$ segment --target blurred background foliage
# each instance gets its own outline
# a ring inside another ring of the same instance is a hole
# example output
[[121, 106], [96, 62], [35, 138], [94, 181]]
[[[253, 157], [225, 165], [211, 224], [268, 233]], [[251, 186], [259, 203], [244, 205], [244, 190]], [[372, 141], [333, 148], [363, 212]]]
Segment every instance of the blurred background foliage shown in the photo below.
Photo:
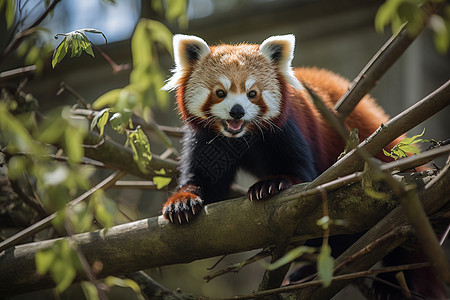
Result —
[[[62, 209], [67, 203], [108, 175], [110, 171], [96, 166], [84, 158], [83, 142], [90, 129], [133, 149], [135, 161], [144, 174], [153, 155], [169, 152], [168, 157], [175, 159], [179, 148], [179, 138], [168, 137], [154, 124], [180, 126], [171, 95], [160, 90], [172, 66], [172, 33], [194, 34], [203, 37], [209, 44], [246, 42], [259, 43], [270, 35], [293, 33], [298, 37], [294, 65], [312, 65], [332, 70], [350, 79], [354, 78], [389, 36], [403, 25], [406, 19], [411, 32], [425, 19], [420, 7], [426, 1], [414, 0], [363, 1], [351, 0], [338, 1], [330, 0], [303, 1], [287, 0], [228, 0], [154, 0], [150, 1], [128, 0], [64, 0], [60, 1], [16, 0], [0, 0], [0, 83], [2, 90], [0, 100], [0, 145], [2, 152], [0, 159], [0, 232], [2, 240], [49, 214]], [[381, 81], [372, 93], [389, 114], [394, 115], [413, 104], [447, 80], [450, 73], [449, 40], [450, 8], [446, 3], [438, 16], [434, 15], [425, 31]], [[64, 210], [53, 221], [55, 229], [38, 234], [32, 240], [42, 240], [62, 234], [89, 231], [160, 214], [162, 204], [168, 196], [167, 185], [175, 183], [169, 170], [161, 169], [148, 176], [158, 185], [156, 191], [135, 188], [99, 190], [90, 197], [90, 201]], [[218, 258], [183, 265], [171, 266], [146, 271], [170, 290], [179, 288], [188, 293], [216, 297], [248, 293], [257, 288], [264, 269], [259, 264], [244, 268], [238, 275], [229, 274], [205, 284], [202, 278]], [[86, 283], [69, 286], [77, 272], [82, 268], [74, 245], [57, 244], [52, 251], [41, 253], [37, 259], [38, 271], [54, 274], [61, 297], [47, 291], [16, 296], [11, 299], [60, 297], [64, 299], [87, 297], [94, 300], [96, 287]], [[448, 138], [449, 119], [447, 109], [411, 133], [418, 134], [425, 126], [430, 138], [439, 139]], [[141, 297], [133, 282], [110, 277], [105, 283], [111, 287], [109, 298]], [[227, 256], [218, 268], [249, 258], [252, 253]], [[99, 111], [90, 119], [74, 113], [74, 108]], [[151, 134], [143, 130], [133, 115], [156, 128]], [[253, 179], [241, 173], [237, 179], [241, 185], [249, 185]], [[38, 26], [31, 26], [48, 10], [48, 14]], [[9, 71], [27, 66], [17, 74]], [[135, 176], [127, 175], [127, 180], [137, 180]], [[24, 203], [24, 196], [34, 204]], [[340, 297], [347, 297], [345, 290]]]

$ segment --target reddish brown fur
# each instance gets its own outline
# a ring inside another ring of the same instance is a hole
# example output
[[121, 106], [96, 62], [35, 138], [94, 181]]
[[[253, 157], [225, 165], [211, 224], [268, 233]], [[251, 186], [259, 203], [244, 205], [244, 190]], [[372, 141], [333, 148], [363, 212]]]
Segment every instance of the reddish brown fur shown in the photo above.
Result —
[[[343, 150], [344, 144], [341, 138], [334, 129], [330, 127], [326, 121], [312, 103], [308, 99], [307, 90], [295, 91], [292, 87], [287, 87], [286, 97], [289, 97], [285, 101], [289, 107], [299, 127], [302, 128], [305, 137], [315, 152], [322, 158], [319, 172], [323, 171], [334, 163], [339, 155]], [[295, 71], [296, 77], [313, 89], [326, 105], [329, 109], [333, 109], [338, 100], [344, 95], [350, 85], [349, 81], [327, 70], [314, 68], [297, 68]], [[365, 96], [346, 120], [345, 124], [348, 129], [354, 128], [358, 128], [359, 132], [360, 142], [368, 137], [383, 124], [389, 120], [388, 115], [376, 104], [374, 99], [369, 96]], [[396, 144], [402, 140], [405, 136], [400, 136], [384, 148], [389, 151]], [[385, 162], [393, 160], [380, 152], [376, 157]]]
[[[236, 46], [230, 45], [222, 45], [210, 48], [212, 53], [203, 59], [200, 67], [194, 64], [187, 74], [180, 80], [177, 94], [178, 108], [183, 120], [195, 124], [199, 122], [191, 114], [186, 108], [184, 96], [186, 83], [195, 72], [202, 72], [202, 78], [206, 79], [206, 84], [210, 87], [211, 93], [201, 108], [206, 112], [214, 104], [221, 101], [213, 94], [218, 85], [214, 80], [225, 64], [227, 70], [231, 70], [234, 76], [229, 91], [238, 93], [246, 90], [242, 83], [250, 76], [254, 76], [259, 80], [269, 73], [278, 72], [276, 68], [269, 68], [259, 53], [259, 45], [240, 44]], [[319, 154], [320, 159], [318, 172], [321, 172], [334, 163], [344, 147], [342, 140], [323, 118], [308, 98], [306, 90], [297, 91], [284, 81], [282, 74], [277, 74], [279, 86], [283, 95], [281, 106], [281, 114], [274, 123], [282, 122], [284, 118], [290, 117], [294, 118], [314, 152]], [[349, 87], [349, 81], [329, 71], [315, 68], [297, 68], [294, 73], [300, 81], [305, 83], [317, 93], [329, 108], [333, 109], [336, 102], [342, 97]], [[370, 96], [366, 96], [355, 108], [345, 122], [347, 128], [358, 128], [361, 141], [370, 136], [382, 123], [386, 123], [390, 119]], [[259, 92], [257, 97], [253, 102], [261, 107], [261, 111], [265, 112], [267, 108]], [[405, 136], [401, 136], [384, 148], [388, 151]], [[381, 153], [375, 156], [384, 161], [392, 160]], [[213, 79], [209, 83], [208, 78]]]

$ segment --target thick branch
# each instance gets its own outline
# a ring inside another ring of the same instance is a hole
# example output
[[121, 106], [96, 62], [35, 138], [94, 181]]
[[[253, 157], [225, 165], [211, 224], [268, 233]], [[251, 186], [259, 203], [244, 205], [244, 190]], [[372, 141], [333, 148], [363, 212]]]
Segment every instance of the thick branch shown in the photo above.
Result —
[[95, 132], [89, 132], [87, 137], [85, 138], [84, 143], [89, 146], [85, 147], [85, 156], [87, 157], [104, 163], [104, 164], [137, 176], [143, 178], [151, 179], [155, 175], [154, 171], [163, 168], [167, 171], [170, 176], [176, 176], [177, 172], [177, 163], [173, 161], [160, 159], [157, 155], [153, 155], [148, 167], [148, 173], [142, 172], [134, 160], [132, 150], [106, 138], [102, 139]]
[[[171, 224], [162, 217], [148, 219], [120, 225], [104, 230], [76, 235], [71, 238], [76, 241], [90, 263], [101, 260], [105, 268], [99, 276], [127, 273], [147, 268], [170, 264], [190, 262], [199, 259], [265, 247], [274, 245], [284, 228], [291, 226], [298, 209], [310, 202], [321, 203], [320, 195], [312, 195], [296, 199], [292, 196], [303, 190], [306, 185], [299, 185], [268, 201], [253, 203], [242, 198], [216, 203], [206, 206], [204, 211], [190, 225], [180, 226]], [[330, 217], [348, 220], [348, 228], [334, 227], [331, 234], [352, 233], [368, 229], [385, 215], [389, 209], [395, 205], [395, 201], [377, 200], [371, 199], [364, 194], [359, 183], [328, 193]], [[0, 293], [14, 294], [52, 286], [54, 281], [47, 275], [37, 275], [35, 269], [34, 256], [37, 251], [50, 248], [55, 240], [40, 242], [17, 246], [0, 253]], [[295, 239], [306, 239], [320, 237], [323, 233], [321, 228], [315, 224], [322, 214], [321, 207], [298, 221], [298, 228]], [[434, 185], [433, 193], [424, 193], [423, 201], [432, 203], [437, 208], [444, 200], [439, 196], [450, 192], [450, 177], [447, 173]], [[395, 223], [404, 222], [404, 216], [399, 216]]]
[[[354, 80], [346, 93], [341, 98], [335, 106], [336, 111], [342, 120], [346, 118], [363, 97], [374, 87], [375, 87], [379, 80], [385, 73], [399, 58], [412, 43], [426, 25], [426, 21], [414, 36], [406, 29], [402, 30], [399, 34], [391, 37], [368, 63], [360, 73]], [[428, 17], [437, 12], [442, 6], [439, 2], [439, 4], [434, 3], [428, 12]]]
[[[357, 147], [372, 155], [376, 155], [384, 147], [396, 138], [419, 124], [446, 107], [450, 104], [450, 80], [429, 95], [395, 117], [385, 124]], [[358, 155], [355, 150], [353, 150], [314, 180], [311, 184], [312, 187], [315, 187], [333, 179], [347, 175], [362, 169], [364, 162]]]
[[[350, 257], [362, 249], [373, 241], [383, 236], [394, 228], [403, 224], [407, 219], [406, 215], [401, 207], [397, 207], [379, 222], [374, 226], [349, 248], [336, 260], [335, 264], [339, 265], [343, 263]], [[449, 201], [448, 197], [442, 197], [442, 195], [447, 195], [450, 191], [450, 187], [445, 187], [445, 185], [450, 183], [450, 178], [449, 163], [436, 179], [434, 179], [418, 192], [422, 203], [424, 211], [429, 215], [434, 213]], [[344, 268], [340, 268], [336, 275], [364, 270], [371, 267], [383, 257], [389, 251], [401, 244], [403, 240], [399, 239], [396, 243], [392, 243], [378, 249], [362, 259], [349, 265]], [[332, 282], [331, 286], [325, 289], [316, 287], [303, 290], [297, 295], [302, 299], [329, 299], [349, 283], [348, 280], [343, 282]]]

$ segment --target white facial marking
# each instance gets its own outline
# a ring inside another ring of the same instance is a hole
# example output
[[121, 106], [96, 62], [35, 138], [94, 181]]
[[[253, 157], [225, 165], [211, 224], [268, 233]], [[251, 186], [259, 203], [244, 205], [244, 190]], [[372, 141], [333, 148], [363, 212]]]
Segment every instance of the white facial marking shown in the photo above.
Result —
[[225, 76], [221, 76], [219, 79], [220, 82], [228, 92], [229, 88], [230, 90], [231, 85], [231, 81]]
[[187, 109], [188, 109], [190, 113], [194, 115], [203, 119], [205, 117], [202, 111], [202, 107], [208, 97], [210, 93], [210, 90], [206, 88], [201, 86], [197, 86], [197, 87], [191, 89], [187, 89], [186, 92], [185, 97]]
[[252, 77], [250, 77], [245, 83], [245, 88], [247, 92], [250, 91], [251, 87], [256, 83], [256, 80]]
[[266, 104], [268, 109], [264, 117], [271, 118], [278, 116], [280, 112], [280, 107], [281, 95], [278, 95], [280, 94], [269, 91], [263, 91], [262, 94], [264, 101]]

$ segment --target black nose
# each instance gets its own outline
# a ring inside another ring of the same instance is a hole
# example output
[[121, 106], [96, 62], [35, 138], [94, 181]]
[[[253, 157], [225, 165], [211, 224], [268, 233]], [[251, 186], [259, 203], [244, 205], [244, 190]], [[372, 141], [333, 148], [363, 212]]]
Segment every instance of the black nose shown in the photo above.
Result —
[[229, 113], [232, 118], [235, 119], [240, 119], [245, 115], [245, 111], [243, 107], [241, 105], [237, 104], [233, 106]]

